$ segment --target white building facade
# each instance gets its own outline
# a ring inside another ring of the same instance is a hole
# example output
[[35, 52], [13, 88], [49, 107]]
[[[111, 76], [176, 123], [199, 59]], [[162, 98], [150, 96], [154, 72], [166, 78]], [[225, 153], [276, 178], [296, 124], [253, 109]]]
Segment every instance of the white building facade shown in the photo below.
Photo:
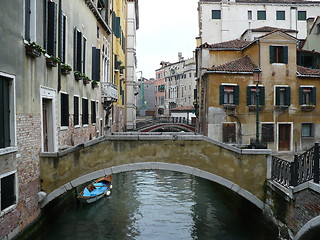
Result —
[[259, 27], [269, 26], [286, 29], [297, 30], [296, 38], [303, 39], [307, 37], [307, 24], [306, 20], [311, 17], [316, 17], [320, 11], [320, 1], [308, 1], [298, 0], [294, 1], [280, 0], [267, 1], [241, 0], [224, 0], [220, 1], [214, 0], [200, 0], [198, 9], [199, 13], [199, 33], [201, 44], [206, 42], [212, 44], [232, 40], [238, 38], [248, 29], [261, 28]]

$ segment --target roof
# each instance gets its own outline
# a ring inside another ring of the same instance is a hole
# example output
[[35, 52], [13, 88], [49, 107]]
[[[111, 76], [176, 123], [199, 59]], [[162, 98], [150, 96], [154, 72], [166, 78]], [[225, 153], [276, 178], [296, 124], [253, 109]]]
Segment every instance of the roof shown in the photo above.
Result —
[[284, 31], [279, 30], [275, 30], [270, 32], [269, 32], [264, 35], [260, 36], [259, 39], [261, 39], [270, 35], [277, 33], [279, 33], [288, 37], [289, 38], [296, 40], [297, 40], [297, 38], [291, 35]]
[[320, 77], [320, 69], [313, 69], [305, 67], [299, 66], [297, 66], [297, 75], [301, 77]]
[[251, 29], [252, 32], [270, 32], [278, 30], [278, 31], [287, 32], [291, 32], [295, 33], [299, 32], [297, 30], [289, 29], [278, 28], [269, 26], [263, 26], [263, 27]]
[[252, 73], [253, 71], [257, 66], [252, 61], [249, 56], [245, 56], [245, 57], [237, 59], [227, 63], [221, 65], [216, 67], [213, 66], [212, 68], [208, 69], [208, 71], [213, 72], [217, 72], [217, 73], [221, 72], [226, 73]]
[[234, 40], [223, 42], [212, 44], [208, 44], [207, 42], [201, 45], [200, 48], [208, 48], [214, 50], [242, 50], [252, 44], [255, 41], [249, 41], [237, 39], [234, 39]]

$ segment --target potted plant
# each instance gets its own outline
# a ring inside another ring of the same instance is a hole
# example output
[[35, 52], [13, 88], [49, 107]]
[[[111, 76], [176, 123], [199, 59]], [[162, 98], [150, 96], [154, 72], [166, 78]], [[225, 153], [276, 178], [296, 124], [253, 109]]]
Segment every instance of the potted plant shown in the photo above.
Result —
[[90, 81], [89, 77], [85, 76], [83, 78], [83, 82], [85, 85], [90, 83]]
[[79, 71], [74, 71], [74, 74], [75, 80], [82, 80], [85, 75]]
[[67, 64], [62, 64], [61, 67], [61, 73], [65, 75], [71, 74], [70, 73], [72, 70], [71, 66]]
[[94, 89], [94, 88], [98, 87], [99, 84], [98, 81], [93, 80], [91, 84], [92, 84], [92, 88]]
[[29, 56], [34, 57], [40, 57], [42, 53], [46, 53], [46, 51], [39, 45], [34, 42], [28, 42], [25, 46], [26, 50], [26, 54]]
[[56, 67], [59, 62], [60, 64], [60, 60], [59, 57], [49, 56], [51, 57], [47, 57], [46, 59], [46, 63], [48, 67]]
[[301, 105], [301, 110], [304, 111], [313, 111], [315, 107], [314, 103], [312, 102], [310, 102], [304, 105]]

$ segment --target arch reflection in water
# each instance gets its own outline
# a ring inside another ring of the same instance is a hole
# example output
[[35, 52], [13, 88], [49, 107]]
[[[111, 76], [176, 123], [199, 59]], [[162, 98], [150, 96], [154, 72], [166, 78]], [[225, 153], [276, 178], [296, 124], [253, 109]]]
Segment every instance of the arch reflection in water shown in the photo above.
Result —
[[245, 208], [245, 214], [242, 214], [230, 199], [225, 199], [226, 196], [234, 198], [212, 182], [185, 174], [167, 171], [137, 171], [117, 174], [113, 175], [113, 192], [109, 198], [104, 198], [93, 204], [76, 206], [76, 204], [59, 218], [56, 224], [52, 226], [44, 239], [57, 239], [61, 240], [66, 239], [135, 239], [140, 240], [151, 239], [180, 240], [193, 239], [205, 239], [224, 240], [228, 239], [247, 240], [268, 239], [276, 240], [277, 236], [272, 229], [267, 229], [268, 223], [261, 221], [262, 217], [252, 208]]

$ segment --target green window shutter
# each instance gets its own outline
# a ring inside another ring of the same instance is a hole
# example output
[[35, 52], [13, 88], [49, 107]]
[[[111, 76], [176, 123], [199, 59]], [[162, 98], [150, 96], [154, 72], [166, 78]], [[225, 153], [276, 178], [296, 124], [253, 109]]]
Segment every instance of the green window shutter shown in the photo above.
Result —
[[121, 36], [121, 30], [120, 21], [120, 17], [115, 17], [115, 29], [114, 31], [116, 38], [120, 38]]
[[239, 86], [235, 86], [234, 89], [234, 103], [235, 105], [239, 105]]
[[47, 35], [48, 33], [47, 40], [47, 52], [49, 55], [56, 56], [56, 52], [57, 36], [57, 4], [54, 2], [48, 2], [48, 26]]
[[286, 99], [285, 100], [286, 105], [289, 106], [290, 106], [291, 102], [290, 104], [290, 95], [291, 91], [290, 93], [290, 87], [286, 87], [285, 96]]
[[259, 87], [259, 92], [260, 90], [259, 95], [260, 98], [259, 99], [259, 105], [264, 106], [265, 104], [265, 87]]
[[0, 78], [0, 148], [4, 148], [10, 146], [10, 116], [9, 97], [9, 81], [4, 78]]
[[280, 105], [280, 87], [276, 87], [276, 98], [275, 105]]
[[270, 63], [274, 63], [275, 59], [274, 61], [275, 58], [274, 53], [274, 46], [269, 46], [270, 59]]
[[303, 87], [299, 87], [299, 104], [302, 105], [303, 105]]
[[251, 105], [251, 88], [253, 87], [247, 86], [247, 106]]
[[311, 99], [313, 104], [316, 105], [316, 87], [313, 87], [311, 90]]
[[285, 46], [283, 47], [284, 51], [284, 63], [287, 64], [288, 64], [288, 46]]
[[220, 85], [220, 105], [223, 105], [224, 103], [224, 85]]

